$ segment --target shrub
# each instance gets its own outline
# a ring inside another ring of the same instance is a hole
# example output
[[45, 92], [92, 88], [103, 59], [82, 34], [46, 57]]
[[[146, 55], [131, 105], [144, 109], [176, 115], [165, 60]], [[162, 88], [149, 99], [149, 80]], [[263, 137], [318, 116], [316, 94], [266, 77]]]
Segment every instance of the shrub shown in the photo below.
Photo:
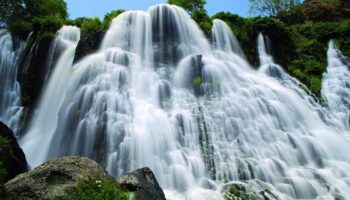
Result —
[[102, 23], [98, 17], [93, 17], [95, 18], [85, 18], [82, 23], [81, 26], [81, 32], [91, 33], [91, 34], [96, 31], [101, 31], [103, 29], [102, 24]]
[[311, 20], [312, 21], [335, 21], [339, 18], [341, 13], [339, 12], [338, 11], [338, 3], [340, 3], [336, 0], [305, 0], [304, 4], [305, 8], [305, 12], [307, 19]]
[[11, 33], [15, 35], [17, 35], [23, 38], [27, 37], [28, 33], [32, 31], [33, 27], [31, 23], [25, 20], [19, 20], [21, 19], [11, 22], [13, 23], [8, 24], [8, 28]]
[[2, 160], [0, 158], [0, 199], [4, 199], [3, 198], [5, 199], [5, 196], [6, 192], [4, 186], [6, 179], [6, 171], [5, 166]]
[[297, 6], [292, 7], [290, 11], [286, 11], [280, 12], [276, 17], [285, 23], [289, 25], [296, 24], [304, 23], [306, 19], [306, 15], [304, 10], [304, 6], [301, 4], [295, 5]]
[[107, 181], [103, 181], [98, 178], [91, 178], [87, 181], [82, 182], [78, 185], [78, 189], [74, 191], [74, 192], [70, 194], [68, 199], [73, 200], [127, 200], [131, 199], [131, 197], [129, 193], [124, 191], [117, 187], [116, 183], [112, 180]]
[[118, 9], [119, 10], [115, 10], [108, 13], [104, 16], [103, 25], [104, 29], [105, 29], [109, 28], [110, 24], [111, 24], [112, 20], [122, 13], [124, 12], [124, 10]]
[[192, 13], [192, 19], [194, 19], [197, 23], [199, 26], [207, 36], [210, 36], [211, 34], [212, 21], [210, 17], [208, 15], [205, 10], [197, 10]]
[[58, 30], [63, 26], [64, 22], [62, 19], [55, 16], [46, 16], [44, 17], [37, 17], [33, 18], [32, 22], [34, 30], [36, 31], [49, 32], [55, 33]]
[[202, 78], [199, 76], [197, 76], [193, 79], [192, 84], [194, 88], [199, 88], [202, 83]]

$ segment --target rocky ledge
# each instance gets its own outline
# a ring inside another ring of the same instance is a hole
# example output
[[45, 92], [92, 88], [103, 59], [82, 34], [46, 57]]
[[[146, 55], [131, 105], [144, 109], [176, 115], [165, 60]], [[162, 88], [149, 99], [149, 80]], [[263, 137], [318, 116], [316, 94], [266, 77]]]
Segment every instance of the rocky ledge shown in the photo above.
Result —
[[[165, 200], [164, 194], [151, 170], [147, 168], [141, 169], [123, 176], [117, 181], [104, 169], [94, 161], [87, 158], [79, 157], [65, 157], [47, 162], [30, 172], [22, 174], [11, 180], [5, 184], [5, 189], [7, 193], [8, 199], [24, 199], [32, 200], [41, 199], [45, 200], [58, 199], [86, 199], [86, 195], [91, 196], [89, 199], [93, 199], [94, 193], [99, 192], [103, 195], [102, 199], [116, 199], [108, 196], [111, 194], [123, 196], [119, 200], [131, 198], [137, 200]], [[109, 184], [106, 187], [108, 191], [104, 191], [104, 184]], [[93, 186], [97, 183], [97, 187]], [[94, 191], [96, 189], [101, 191]]]

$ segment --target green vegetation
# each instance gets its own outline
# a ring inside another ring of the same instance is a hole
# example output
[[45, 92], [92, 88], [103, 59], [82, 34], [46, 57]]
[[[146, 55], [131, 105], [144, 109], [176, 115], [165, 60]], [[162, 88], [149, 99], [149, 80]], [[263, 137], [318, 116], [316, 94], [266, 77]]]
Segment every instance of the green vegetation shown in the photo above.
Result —
[[204, 7], [206, 3], [206, 0], [190, 0], [192, 1], [186, 0], [169, 0], [167, 1], [169, 4], [173, 4], [183, 8], [189, 12], [191, 14], [196, 11], [201, 10], [205, 10]]
[[192, 82], [193, 87], [195, 88], [199, 88], [202, 83], [202, 78], [199, 76], [198, 76], [194, 78]]
[[104, 181], [98, 178], [90, 178], [89, 180], [84, 182], [80, 183], [77, 190], [71, 193], [68, 199], [75, 200], [128, 200], [132, 199], [131, 195], [129, 193], [122, 190], [118, 188], [115, 182], [116, 181], [110, 180], [108, 181]]
[[277, 16], [279, 13], [288, 11], [292, 9], [297, 5], [300, 4], [300, 0], [249, 0], [251, 9], [251, 12], [253, 12], [265, 15], [273, 16]]
[[[258, 66], [257, 47], [256, 40], [258, 33], [262, 33], [270, 39], [272, 45], [271, 52], [277, 63], [284, 67], [289, 73], [302, 81], [315, 94], [320, 96], [322, 74], [325, 73], [327, 44], [330, 39], [335, 39], [338, 47], [346, 56], [350, 56], [350, 10], [350, 2], [346, 0], [250, 0], [251, 10], [262, 15], [254, 18], [244, 18], [228, 12], [220, 12], [210, 18], [205, 9], [206, 0], [168, 0], [168, 3], [183, 7], [197, 23], [209, 39], [211, 37], [212, 19], [221, 19], [228, 24], [239, 40], [249, 62], [254, 66]], [[64, 24], [74, 25], [81, 28], [81, 40], [78, 46], [75, 59], [77, 60], [97, 50], [106, 31], [115, 17], [124, 12], [124, 10], [115, 10], [107, 13], [102, 22], [98, 17], [90, 18], [78, 18], [74, 20], [68, 20], [67, 8], [64, 0], [1, 0], [0, 9], [0, 25], [6, 25], [13, 34], [23, 37], [27, 36], [29, 32], [34, 31], [34, 35], [28, 46], [39, 40], [38, 45], [49, 44], [56, 31]], [[37, 78], [35, 66], [44, 66], [44, 61], [37, 63], [33, 60], [28, 71], [33, 74], [33, 78]], [[41, 55], [37, 58], [45, 56]]]
[[208, 37], [211, 35], [212, 20], [205, 9], [206, 0], [190, 0], [192, 1], [184, 0], [168, 0], [167, 2], [170, 4], [176, 5], [183, 8], [188, 11], [189, 14], [191, 15], [192, 19], [196, 21], [198, 25]]
[[0, 198], [1, 200], [3, 196], [4, 198], [6, 193], [4, 186], [6, 179], [6, 171], [4, 163], [0, 160]]
[[116, 17], [126, 11], [122, 10], [123, 9], [117, 9], [119, 10], [115, 10], [108, 13], [104, 16], [103, 25], [104, 29], [110, 28], [109, 27], [113, 19], [116, 18]]
[[[277, 63], [281, 65], [293, 76], [301, 80], [315, 95], [320, 96], [322, 74], [326, 71], [327, 61], [326, 57], [328, 43], [331, 39], [335, 39], [338, 47], [346, 56], [350, 56], [350, 36], [350, 4], [345, 0], [306, 0], [303, 4], [299, 4], [294, 0], [295, 4], [288, 9], [284, 9], [274, 14], [274, 17], [265, 17], [243, 18], [234, 14], [222, 12], [218, 13], [211, 18], [214, 19], [220, 19], [226, 22], [235, 34], [240, 42], [249, 62], [255, 66], [259, 66], [256, 47], [256, 39], [259, 31], [270, 38], [272, 47], [272, 53]], [[314, 15], [318, 12], [325, 12], [321, 15]]]
[[6, 162], [7, 162], [6, 158], [6, 154], [11, 154], [12, 152], [12, 150], [10, 142], [6, 139], [0, 136], [0, 150], [2, 150], [1, 155], [0, 153], [0, 199], [2, 199], [1, 197], [5, 197], [5, 193], [4, 185], [6, 181], [7, 174], [6, 167]]
[[225, 199], [228, 200], [252, 200], [265, 199], [278, 200], [279, 198], [268, 189], [263, 190], [258, 192], [250, 189], [249, 191], [245, 186], [238, 184], [233, 184], [229, 189], [229, 190], [225, 195]]
[[63, 0], [2, 0], [0, 8], [0, 15], [1, 23], [7, 26], [11, 33], [22, 37], [26, 37], [30, 31], [35, 31], [43, 34], [47, 32], [54, 32], [63, 25], [68, 16], [66, 4]]

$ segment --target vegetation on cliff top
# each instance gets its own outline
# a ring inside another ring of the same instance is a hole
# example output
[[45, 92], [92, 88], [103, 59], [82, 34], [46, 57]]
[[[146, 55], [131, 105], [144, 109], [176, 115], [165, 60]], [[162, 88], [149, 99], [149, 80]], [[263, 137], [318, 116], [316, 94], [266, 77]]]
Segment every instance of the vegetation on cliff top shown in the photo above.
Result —
[[[222, 19], [228, 24], [240, 42], [249, 62], [255, 66], [259, 66], [256, 43], [257, 34], [261, 32], [270, 39], [272, 48], [270, 53], [274, 56], [276, 62], [284, 67], [287, 71], [307, 85], [314, 94], [320, 96], [322, 74], [326, 71], [326, 58], [327, 44], [330, 39], [335, 39], [338, 47], [346, 56], [350, 56], [349, 46], [350, 42], [350, 3], [345, 0], [306, 0], [302, 3], [298, 0], [250, 0], [252, 11], [263, 16], [244, 18], [228, 12], [220, 12], [210, 18], [205, 9], [206, 0], [185, 1], [181, 0], [168, 0], [168, 3], [177, 5], [186, 9], [206, 35], [210, 38], [213, 19]], [[22, 0], [18, 1], [12, 0], [2, 0], [0, 11], [0, 23], [7, 25], [11, 33], [24, 37], [33, 30], [37, 37], [33, 37], [31, 44], [35, 41], [47, 38], [48, 42], [53, 37], [55, 32], [64, 24], [75, 25], [81, 28], [81, 40], [78, 46], [75, 60], [77, 60], [98, 49], [101, 41], [113, 18], [119, 15], [124, 10], [117, 10], [107, 13], [102, 22], [99, 18], [78, 18], [74, 20], [67, 19], [68, 15], [66, 5], [63, 0]]]
[[315, 94], [320, 97], [320, 93], [322, 85], [322, 76], [326, 69], [327, 63], [327, 44], [331, 39], [335, 39], [338, 47], [346, 56], [350, 56], [350, 51], [348, 47], [350, 46], [350, 4], [345, 0], [331, 0], [327, 1], [319, 0], [307, 0], [302, 3], [296, 4], [288, 10], [284, 10], [271, 16], [248, 18], [243, 18], [235, 14], [222, 12], [216, 14], [212, 18], [224, 20], [231, 28], [240, 42], [249, 62], [258, 67], [258, 59], [256, 45], [256, 39], [259, 32], [270, 38], [272, 48], [270, 53], [274, 56], [276, 62], [284, 67], [290, 74], [303, 82]]

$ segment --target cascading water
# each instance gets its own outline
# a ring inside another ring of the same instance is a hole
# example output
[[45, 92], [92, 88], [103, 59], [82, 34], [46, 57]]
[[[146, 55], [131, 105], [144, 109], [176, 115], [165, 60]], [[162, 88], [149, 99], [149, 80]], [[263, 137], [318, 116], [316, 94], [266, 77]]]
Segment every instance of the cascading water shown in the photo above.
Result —
[[17, 135], [21, 127], [21, 118], [23, 114], [24, 109], [21, 105], [21, 93], [20, 86], [17, 79], [19, 63], [23, 52], [25, 48], [25, 43], [20, 41], [17, 48], [14, 47], [13, 40], [10, 33], [5, 30], [0, 30], [0, 92], [0, 121], [2, 121], [10, 127]]
[[324, 97], [330, 111], [334, 116], [334, 118], [338, 120], [336, 126], [342, 130], [349, 131], [350, 129], [350, 65], [346, 61], [340, 51], [336, 49], [333, 41], [329, 42], [328, 59], [328, 63], [327, 72], [324, 74], [323, 79], [322, 96]]
[[60, 51], [61, 53], [53, 72], [47, 85], [44, 89], [38, 107], [38, 111], [34, 115], [29, 127], [29, 130], [26, 135], [22, 138], [20, 142], [23, 149], [29, 159], [29, 163], [33, 168], [45, 161], [51, 140], [57, 126], [58, 117], [58, 113], [64, 99], [66, 89], [69, 87], [69, 79], [72, 72], [72, 66], [76, 47], [80, 38], [80, 32], [78, 28], [70, 26], [65, 26], [58, 31], [55, 41], [55, 51]]
[[244, 57], [244, 54], [241, 48], [237, 39], [230, 29], [226, 23], [221, 20], [215, 19], [213, 22], [212, 40], [214, 48], [225, 52], [233, 52], [243, 57]]
[[[73, 67], [66, 96], [60, 110], [56, 130], [52, 139], [47, 159], [65, 155], [79, 155], [91, 157], [104, 165], [113, 175], [117, 176], [140, 167], [148, 166], [152, 169], [169, 199], [224, 199], [219, 188], [225, 181], [245, 181], [255, 186], [264, 183], [278, 193], [282, 199], [330, 199], [350, 196], [350, 157], [347, 151], [349, 142], [321, 117], [320, 110], [310, 96], [299, 88], [299, 82], [286, 74], [266, 52], [264, 41], [260, 37], [259, 49], [262, 67], [258, 70], [253, 69], [235, 50], [241, 48], [234, 41], [233, 35], [222, 21], [215, 20], [213, 30], [213, 48], [185, 11], [175, 6], [161, 5], [150, 8], [148, 12], [125, 12], [115, 19], [105, 37], [100, 50], [84, 59]], [[224, 48], [224, 44], [232, 44], [231, 49]], [[28, 160], [35, 160], [35, 155], [31, 155]], [[45, 92], [49, 93], [56, 89], [52, 88]]]

